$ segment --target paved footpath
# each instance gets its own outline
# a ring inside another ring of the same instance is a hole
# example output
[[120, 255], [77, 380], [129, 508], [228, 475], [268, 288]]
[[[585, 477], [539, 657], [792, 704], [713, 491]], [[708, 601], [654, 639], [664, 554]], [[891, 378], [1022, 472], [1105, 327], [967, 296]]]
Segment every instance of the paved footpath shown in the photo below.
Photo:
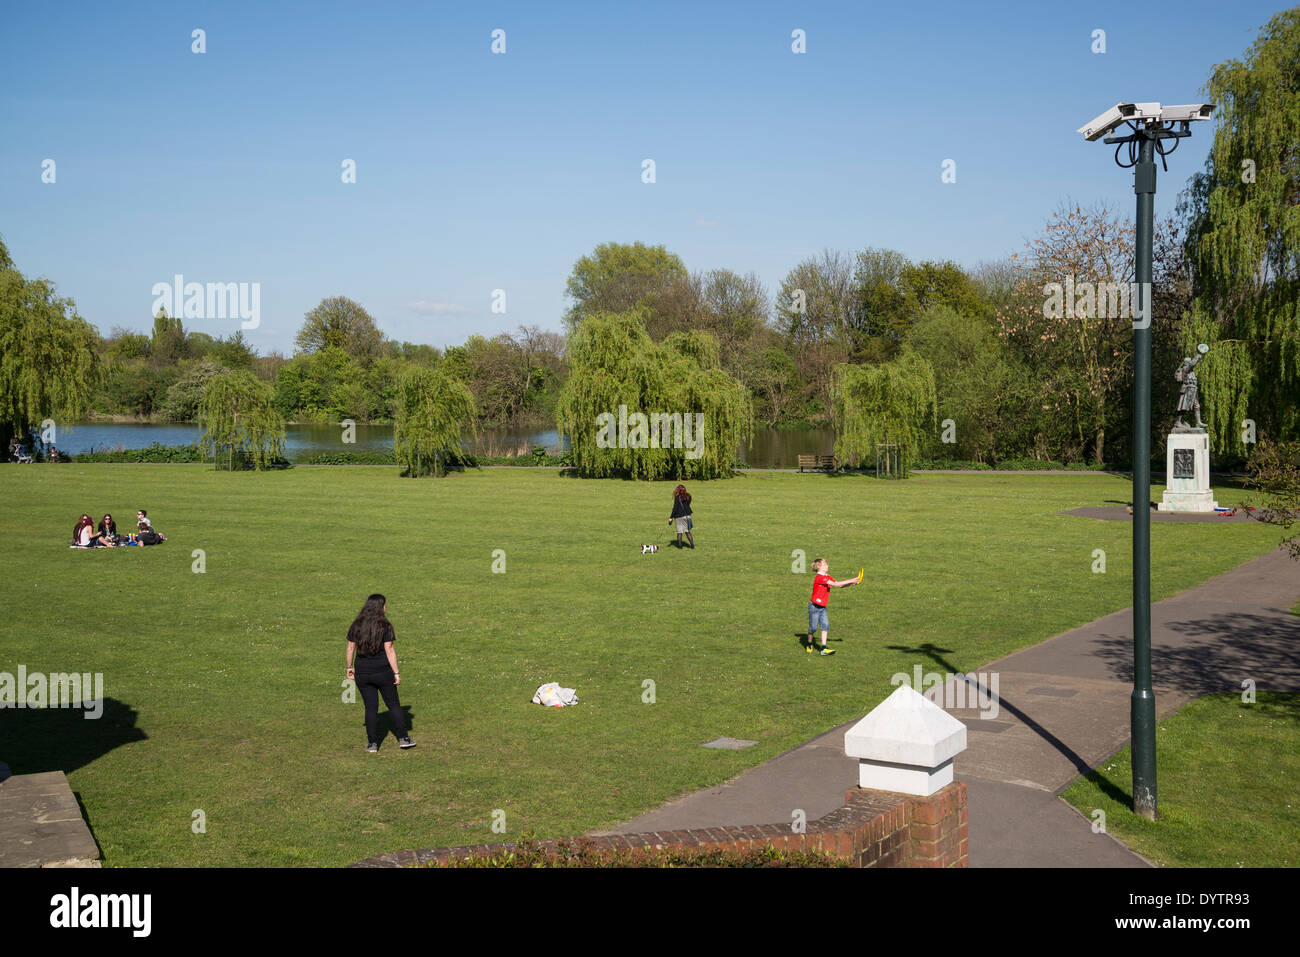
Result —
[[[997, 714], [970, 708], [947, 708], [968, 726], [968, 748], [955, 759], [956, 778], [968, 782], [971, 867], [1142, 867], [1150, 864], [1105, 834], [1092, 834], [1091, 821], [1057, 796], [1079, 774], [1095, 766], [1128, 743], [1132, 681], [1132, 608], [1112, 614], [979, 668], [979, 674], [997, 674]], [[1202, 693], [1241, 692], [1244, 679], [1253, 679], [1258, 691], [1300, 692], [1300, 618], [1288, 612], [1300, 599], [1300, 565], [1278, 549], [1212, 580], [1152, 606], [1152, 664], [1158, 718], [1162, 718]], [[857, 785], [857, 761], [843, 756], [846, 723], [717, 787], [689, 794], [604, 833], [631, 833], [666, 829], [790, 822], [797, 808], [812, 820], [842, 805], [844, 790]], [[937, 654], [923, 664], [924, 671], [953, 672]], [[926, 694], [942, 704], [939, 688]], [[949, 689], [947, 701], [961, 702]]]

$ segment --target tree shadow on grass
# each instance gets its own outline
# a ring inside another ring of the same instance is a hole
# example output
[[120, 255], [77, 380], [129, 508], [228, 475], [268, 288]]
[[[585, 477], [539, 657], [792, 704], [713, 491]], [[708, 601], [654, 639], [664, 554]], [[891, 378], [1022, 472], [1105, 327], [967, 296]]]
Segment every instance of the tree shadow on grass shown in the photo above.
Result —
[[[1152, 681], [1155, 686], [1173, 687], [1196, 694], [1240, 692], [1246, 679], [1253, 680], [1259, 690], [1300, 693], [1300, 618], [1280, 611], [1272, 614], [1223, 613], [1162, 625], [1172, 632], [1186, 637], [1174, 647], [1153, 639], [1151, 657]], [[1097, 653], [1117, 679], [1133, 681], [1133, 649], [1131, 635], [1102, 636]]]
[[[995, 694], [981, 683], [972, 671], [967, 679], [967, 683], [975, 688], [980, 698], [987, 700], [996, 699], [1000, 708], [1006, 710], [1068, 760], [1080, 775], [1096, 780], [1099, 787], [1114, 800], [1132, 806], [1132, 796], [1102, 777], [1094, 773], [1094, 768], [1062, 741], [1003, 696]], [[890, 650], [900, 651], [906, 654], [922, 654], [941, 667], [945, 673], [956, 674], [962, 673], [942, 656], [955, 651], [926, 642], [914, 647], [899, 645], [885, 646]]]
[[137, 726], [138, 712], [123, 702], [107, 697], [102, 700], [102, 714], [97, 718], [86, 717], [92, 712], [83, 707], [69, 708], [5, 708], [0, 711], [0, 760], [6, 761], [14, 775], [54, 771], [70, 773], [91, 763], [120, 746], [148, 739], [146, 733]]

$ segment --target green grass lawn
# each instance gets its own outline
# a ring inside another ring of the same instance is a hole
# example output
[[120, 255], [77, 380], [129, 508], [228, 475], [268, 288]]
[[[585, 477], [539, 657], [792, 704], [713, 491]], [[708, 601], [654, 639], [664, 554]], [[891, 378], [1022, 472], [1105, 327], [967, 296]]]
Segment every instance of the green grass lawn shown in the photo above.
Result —
[[[501, 840], [490, 828], [494, 809], [506, 812], [506, 836], [564, 837], [619, 823], [680, 793], [718, 783], [873, 707], [891, 690], [890, 675], [932, 662], [918, 646], [933, 645], [964, 671], [1130, 604], [1130, 525], [1058, 515], [1065, 508], [1129, 500], [1129, 482], [1110, 476], [919, 475], [905, 482], [773, 472], [693, 485], [698, 550], [640, 555], [641, 543], [668, 543], [671, 483], [583, 481], [546, 470], [486, 470], [412, 482], [382, 467], [303, 468], [271, 473], [215, 473], [202, 465], [77, 465], [0, 468], [0, 526], [6, 542], [0, 670], [103, 672], [109, 710], [96, 722], [64, 709], [0, 713], [0, 757], [17, 773], [65, 769], [111, 865], [339, 865], [391, 850]], [[387, 594], [417, 749], [401, 753], [390, 735], [378, 755], [366, 755], [361, 705], [342, 702], [345, 630], [371, 591]], [[1258, 525], [1152, 524], [1153, 599], [1165, 598], [1276, 547], [1276, 530]], [[799, 650], [812, 574], [791, 572], [795, 549], [829, 559], [833, 576], [867, 570], [864, 586], [831, 593], [832, 658], [812, 657]], [[124, 524], [143, 506], [170, 541], [156, 548], [82, 551], [65, 548], [78, 514], [111, 512]], [[553, 680], [579, 691], [579, 706], [551, 711], [528, 703], [537, 685]], [[720, 734], [759, 741], [739, 753], [698, 746]], [[1096, 548], [1106, 550], [1107, 573], [1091, 573]], [[491, 573], [495, 549], [506, 551], [506, 573]], [[192, 813], [203, 810], [207, 833], [191, 833]], [[205, 551], [206, 573], [192, 572], [194, 549]], [[655, 704], [642, 702], [646, 680], [655, 682]]]
[[[1300, 752], [1294, 745], [1300, 738], [1300, 696], [1261, 692], [1254, 703], [1244, 703], [1239, 694], [1206, 696], [1195, 700], [1157, 725], [1158, 820], [1153, 823], [1135, 815], [1128, 804], [1116, 800], [1112, 794], [1132, 794], [1131, 752], [1128, 746], [1061, 795], [1090, 818], [1096, 809], [1104, 810], [1107, 830], [1144, 857], [1164, 865], [1186, 867], [1297, 867], [1300, 863]], [[1171, 794], [1184, 799], [1174, 804]]]

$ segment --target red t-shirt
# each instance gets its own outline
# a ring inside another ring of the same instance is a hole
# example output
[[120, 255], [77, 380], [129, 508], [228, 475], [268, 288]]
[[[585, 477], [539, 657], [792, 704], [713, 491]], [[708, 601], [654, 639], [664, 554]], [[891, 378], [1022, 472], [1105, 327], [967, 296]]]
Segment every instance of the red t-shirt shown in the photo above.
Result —
[[835, 581], [831, 576], [823, 574], [818, 574], [815, 576], [813, 589], [811, 597], [811, 602], [821, 607], [826, 607], [828, 602], [829, 592], [829, 583]]

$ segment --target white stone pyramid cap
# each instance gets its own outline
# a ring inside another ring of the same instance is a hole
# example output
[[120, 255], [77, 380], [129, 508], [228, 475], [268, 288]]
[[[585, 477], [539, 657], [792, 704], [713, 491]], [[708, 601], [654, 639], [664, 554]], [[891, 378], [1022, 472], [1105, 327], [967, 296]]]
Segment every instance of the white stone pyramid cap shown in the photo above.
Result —
[[845, 734], [845, 753], [848, 757], [928, 768], [935, 768], [967, 748], [966, 726], [909, 686], [903, 684]]

